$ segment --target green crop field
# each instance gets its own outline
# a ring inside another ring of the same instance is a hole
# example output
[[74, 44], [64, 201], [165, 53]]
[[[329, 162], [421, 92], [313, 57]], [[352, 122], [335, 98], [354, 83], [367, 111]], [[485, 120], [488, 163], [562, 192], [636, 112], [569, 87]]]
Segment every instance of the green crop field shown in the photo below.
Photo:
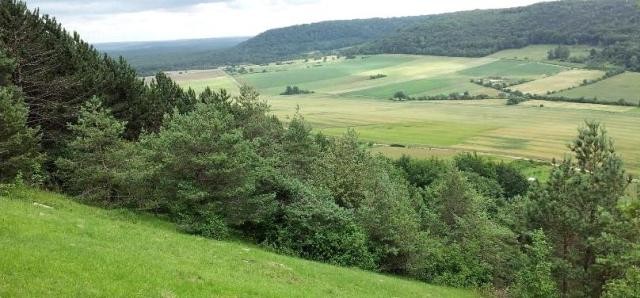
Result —
[[[305, 64], [299, 61], [286, 67], [279, 67], [277, 71], [260, 72], [237, 76], [238, 81], [255, 87], [267, 95], [276, 95], [284, 91], [286, 86], [293, 85], [319, 93], [334, 94], [353, 94], [382, 86], [390, 86], [400, 84], [416, 85], [416, 81], [433, 79], [441, 81], [443, 76], [456, 77], [456, 72], [468, 68], [493, 62], [496, 59], [478, 58], [462, 58], [398, 55], [375, 55], [362, 58], [334, 61], [323, 63], [318, 66], [300, 67]], [[449, 84], [443, 88], [449, 90], [453, 87], [458, 92], [464, 92], [463, 87], [457, 88], [449, 82], [444, 82], [418, 88], [419, 93], [428, 91], [432, 88], [438, 89], [438, 85]], [[370, 75], [383, 74], [388, 77], [374, 80], [370, 79]], [[457, 82], [469, 84], [469, 77], [461, 77]], [[394, 94], [385, 94], [378, 97], [389, 97]]]
[[[518, 49], [513, 49], [501, 51], [491, 55], [489, 57], [495, 58], [506, 59], [527, 60], [538, 61], [547, 61], [548, 51], [553, 48], [557, 47], [557, 45], [533, 45]], [[573, 57], [585, 57], [589, 55], [589, 51], [594, 47], [579, 45], [571, 45], [573, 46], [568, 46]], [[558, 61], [553, 61], [554, 64]]]
[[572, 70], [564, 71], [552, 76], [511, 87], [511, 89], [518, 90], [525, 93], [544, 95], [548, 92], [552, 92], [559, 91], [579, 86], [585, 80], [594, 80], [603, 77], [605, 73], [603, 71], [579, 69], [574, 69]]
[[585, 97], [586, 98], [598, 98], [598, 100], [613, 102], [623, 99], [628, 102], [639, 104], [640, 102], [640, 73], [630, 72], [624, 73], [593, 84], [577, 88], [559, 93], [558, 95], [575, 98]]
[[465, 70], [460, 72], [461, 74], [469, 76], [481, 78], [484, 77], [495, 77], [522, 78], [535, 79], [556, 74], [566, 69], [565, 67], [546, 63], [512, 60], [500, 60], [492, 63], [471, 68]]
[[419, 282], [352, 269], [337, 267], [275, 254], [246, 243], [215, 241], [178, 232], [175, 226], [153, 216], [145, 216], [122, 210], [106, 210], [81, 205], [59, 195], [32, 190], [14, 189], [0, 197], [0, 297], [247, 297], [479, 297], [470, 291], [434, 286]]

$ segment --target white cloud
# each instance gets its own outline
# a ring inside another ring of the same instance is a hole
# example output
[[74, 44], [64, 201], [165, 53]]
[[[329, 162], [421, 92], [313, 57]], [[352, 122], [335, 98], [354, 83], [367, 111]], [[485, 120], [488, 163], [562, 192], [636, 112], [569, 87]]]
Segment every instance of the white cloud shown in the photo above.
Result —
[[[186, 39], [191, 38], [235, 36], [248, 36], [255, 35], [268, 29], [327, 20], [418, 15], [431, 14], [473, 9], [511, 7], [531, 4], [542, 0], [486, 0], [482, 1], [464, 0], [432, 1], [420, 0], [369, 1], [337, 0], [243, 0], [221, 1], [192, 0], [181, 6], [176, 5], [176, 1], [163, 1], [167, 6], [149, 5], [128, 5], [137, 8], [122, 10], [102, 8], [103, 13], [96, 14], [95, 8], [61, 9], [64, 5], [79, 0], [67, 1], [58, 1], [58, 10], [64, 10], [57, 17], [68, 29], [78, 31], [85, 40], [95, 42]], [[56, 8], [52, 6], [43, 6], [43, 12], [56, 16]], [[117, 1], [107, 1], [109, 8]], [[131, 1], [121, 1], [124, 7]], [[93, 1], [84, 1], [89, 4], [99, 2]], [[200, 2], [208, 3], [193, 4]]]

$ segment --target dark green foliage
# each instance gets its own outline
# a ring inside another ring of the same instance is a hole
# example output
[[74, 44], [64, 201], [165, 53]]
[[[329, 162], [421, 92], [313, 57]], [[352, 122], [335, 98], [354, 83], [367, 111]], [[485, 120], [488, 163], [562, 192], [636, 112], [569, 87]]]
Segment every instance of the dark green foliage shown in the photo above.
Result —
[[510, 291], [514, 297], [533, 298], [546, 298], [559, 297], [557, 286], [551, 275], [553, 265], [551, 259], [552, 248], [547, 242], [545, 234], [542, 230], [536, 230], [531, 235], [532, 241], [531, 245], [526, 245], [526, 260], [523, 267], [518, 272], [514, 286]]
[[265, 162], [256, 152], [255, 143], [245, 138], [241, 129], [234, 127], [235, 120], [233, 115], [220, 110], [216, 102], [198, 104], [193, 112], [186, 114], [174, 114], [158, 134], [146, 135], [142, 141], [142, 146], [151, 152], [148, 158], [156, 170], [152, 178], [156, 191], [148, 194], [151, 200], [160, 200], [159, 204], [168, 209], [171, 214], [199, 218], [209, 221], [203, 214], [218, 214], [229, 224], [238, 226], [250, 222], [258, 222], [269, 217], [275, 208], [274, 195], [267, 193], [259, 193], [258, 183], [262, 176], [266, 175]]
[[471, 154], [467, 153], [456, 156], [454, 160], [457, 168], [463, 171], [472, 172], [486, 178], [494, 180], [499, 184], [507, 198], [511, 198], [516, 196], [525, 194], [529, 188], [529, 184], [526, 178], [513, 166], [503, 162], [499, 163], [495, 163], [484, 158], [476, 154]]
[[377, 74], [375, 75], [370, 75], [369, 79], [372, 80], [373, 80], [384, 78], [388, 76], [384, 74]]
[[408, 17], [404, 18], [351, 20], [347, 21], [331, 21], [312, 24], [300, 25], [266, 31], [242, 43], [233, 49], [228, 51], [234, 61], [227, 61], [232, 63], [241, 62], [261, 63], [292, 58], [314, 51], [330, 51], [358, 45], [381, 37], [394, 32], [400, 28], [413, 24], [424, 17]]
[[509, 284], [513, 281], [514, 271], [520, 254], [516, 247], [516, 236], [513, 232], [490, 219], [487, 208], [491, 199], [477, 194], [461, 172], [454, 169], [449, 171], [429, 188], [424, 197], [425, 204], [422, 211], [422, 226], [434, 237], [439, 240], [433, 244], [435, 248], [427, 250], [428, 257], [423, 260], [420, 276], [429, 281], [463, 287], [497, 285]]
[[64, 155], [55, 161], [59, 169], [58, 175], [64, 182], [65, 189], [70, 193], [90, 202], [105, 205], [124, 205], [121, 201], [122, 195], [119, 191], [125, 182], [119, 174], [121, 170], [126, 167], [126, 160], [120, 158], [118, 153], [126, 146], [122, 136], [124, 132], [125, 123], [118, 121], [111, 115], [111, 111], [103, 107], [99, 99], [93, 98], [80, 109], [78, 122], [69, 126], [70, 131], [72, 131], [73, 139], [69, 142]]
[[38, 129], [28, 128], [27, 121], [28, 110], [23, 100], [21, 93], [13, 87], [0, 87], [0, 182], [5, 182], [13, 179], [20, 174], [24, 178], [31, 180], [36, 178], [35, 175], [39, 175], [44, 157], [39, 151], [40, 134]]
[[277, 245], [302, 257], [344, 266], [356, 266], [367, 269], [375, 268], [374, 260], [367, 247], [367, 236], [361, 227], [357, 223], [352, 211], [337, 206], [330, 197], [321, 197], [305, 199], [287, 207], [284, 214], [284, 223], [277, 231]]
[[308, 94], [315, 93], [312, 91], [300, 89], [298, 86], [292, 86], [294, 87], [288, 86], [287, 86], [285, 91], [279, 95], [293, 95], [304, 94]]
[[624, 277], [613, 281], [607, 284], [605, 292], [603, 296], [608, 298], [625, 297], [640, 297], [640, 269], [637, 267], [633, 267], [628, 269]]
[[82, 104], [94, 96], [100, 97], [106, 107], [110, 108], [116, 118], [127, 123], [125, 134], [129, 139], [135, 139], [142, 130], [157, 130], [165, 113], [171, 112], [174, 106], [183, 103], [176, 96], [181, 90], [168, 93], [164, 90], [154, 90], [167, 85], [159, 81], [156, 86], [147, 87], [137, 76], [136, 72], [122, 59], [113, 59], [101, 54], [77, 35], [68, 33], [56, 20], [46, 15], [40, 15], [38, 11], [30, 11], [23, 2], [14, 0], [1, 0], [0, 5], [0, 44], [5, 55], [15, 61], [15, 68], [11, 75], [11, 83], [22, 89], [29, 111], [29, 124], [34, 127], [40, 126], [43, 133], [43, 148], [57, 156], [64, 140], [71, 134], [66, 124], [75, 122]]
[[403, 101], [408, 100], [415, 101], [444, 100], [477, 100], [488, 99], [491, 97], [483, 94], [477, 95], [472, 95], [467, 91], [460, 93], [451, 93], [447, 95], [445, 94], [438, 95], [432, 96], [427, 96], [413, 97], [409, 96], [402, 91], [397, 91], [391, 99], [397, 101]]
[[510, 95], [506, 102], [506, 105], [517, 105], [523, 102], [530, 100], [525, 97], [514, 95]]
[[1, 46], [2, 44], [0, 43], [0, 87], [6, 86], [9, 85], [9, 84], [11, 80], [11, 76], [15, 68], [15, 61], [11, 59], [8, 58], [4, 52], [2, 47]]
[[559, 46], [557, 47], [549, 50], [547, 58], [550, 60], [559, 60], [564, 61], [568, 60], [571, 55], [570, 50], [568, 47], [564, 46]]
[[571, 159], [566, 159], [554, 169], [548, 182], [542, 191], [531, 192], [530, 220], [534, 227], [544, 229], [554, 249], [554, 274], [562, 295], [574, 296], [599, 295], [606, 281], [621, 275], [626, 263], [619, 260], [626, 254], [638, 240], [638, 230], [618, 208], [619, 201], [623, 196], [627, 183], [621, 160], [616, 153], [611, 140], [604, 129], [597, 122], [587, 122], [570, 148], [575, 155], [575, 162]]
[[450, 169], [450, 165], [443, 161], [438, 159], [426, 159], [422, 160], [418, 159], [413, 159], [405, 155], [400, 158], [396, 163], [406, 174], [408, 181], [414, 186], [422, 188], [430, 186], [435, 181], [442, 177], [442, 175]]
[[[525, 7], [493, 10], [480, 10], [436, 15], [425, 18], [413, 26], [407, 26], [396, 32], [371, 42], [360, 49], [365, 53], [386, 53], [425, 54], [455, 56], [484, 56], [503, 49], [518, 48], [534, 44], [583, 44], [596, 46], [602, 45], [609, 49], [632, 49], [640, 33], [638, 19], [640, 12], [631, 2], [622, 0], [608, 0], [606, 1], [565, 1], [537, 4]], [[631, 57], [630, 52], [622, 54], [607, 54], [603, 56]]]

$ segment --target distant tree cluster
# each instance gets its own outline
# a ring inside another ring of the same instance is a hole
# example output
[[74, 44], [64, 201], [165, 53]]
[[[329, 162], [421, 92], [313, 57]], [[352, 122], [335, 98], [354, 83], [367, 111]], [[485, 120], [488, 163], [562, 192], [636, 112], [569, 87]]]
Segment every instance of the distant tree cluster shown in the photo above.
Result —
[[298, 86], [287, 86], [284, 92], [283, 92], [279, 95], [293, 95], [306, 94], [310, 94], [315, 93], [312, 91], [300, 89]]
[[571, 54], [569, 47], [561, 45], [548, 51], [547, 58], [549, 60], [557, 60], [566, 61], [570, 58]]
[[470, 82], [478, 85], [490, 88], [499, 90], [501, 91], [509, 87], [526, 83], [532, 81], [531, 79], [514, 79], [498, 77], [488, 77], [490, 78], [475, 79], [471, 79]]
[[384, 78], [388, 76], [384, 74], [374, 74], [376, 75], [372, 75], [368, 78], [371, 80], [374, 80]]

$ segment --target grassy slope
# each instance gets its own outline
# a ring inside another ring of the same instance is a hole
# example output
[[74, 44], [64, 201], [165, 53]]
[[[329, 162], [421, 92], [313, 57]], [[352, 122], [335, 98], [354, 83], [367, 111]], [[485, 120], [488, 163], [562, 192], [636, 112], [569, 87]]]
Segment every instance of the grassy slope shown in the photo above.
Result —
[[[60, 195], [30, 190], [20, 190], [0, 198], [0, 288], [0, 297], [211, 297], [215, 296], [234, 297], [313, 297], [324, 296], [353, 297], [473, 297], [477, 295], [469, 291], [433, 286], [418, 282], [351, 269], [341, 268], [274, 254], [248, 244], [215, 241], [179, 233], [173, 225], [156, 218], [115, 210], [108, 211], [78, 204]], [[51, 209], [35, 206], [35, 201], [55, 208]]]

